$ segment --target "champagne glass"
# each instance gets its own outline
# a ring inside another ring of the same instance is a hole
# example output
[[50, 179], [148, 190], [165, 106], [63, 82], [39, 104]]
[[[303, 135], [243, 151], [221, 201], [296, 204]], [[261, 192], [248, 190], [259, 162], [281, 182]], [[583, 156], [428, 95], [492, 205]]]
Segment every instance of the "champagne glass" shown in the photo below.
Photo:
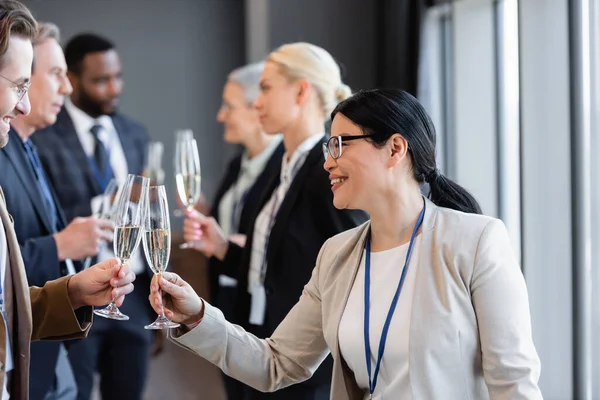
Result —
[[[175, 172], [177, 175], [177, 165], [178, 161], [177, 152], [178, 143], [184, 142], [188, 140], [194, 139], [193, 132], [189, 129], [176, 130], [176, 141], [175, 160], [174, 158], [175, 164]], [[179, 208], [176, 208], [173, 213], [174, 216], [179, 217], [185, 217], [185, 211]]]
[[[94, 217], [98, 219], [105, 219], [110, 220], [114, 211], [114, 207], [116, 202], [117, 195], [119, 188], [116, 181], [113, 177], [109, 182], [101, 198], [98, 209], [92, 210]], [[88, 256], [84, 261], [83, 269], [86, 269], [90, 267], [93, 257]]]
[[148, 153], [146, 169], [146, 176], [148, 176], [150, 180], [150, 185], [164, 185], [164, 177], [165, 173], [162, 167], [162, 161], [164, 150], [164, 144], [159, 141], [151, 141], [148, 146]]
[[[201, 194], [200, 185], [201, 181], [200, 162], [196, 140], [187, 136], [183, 136], [176, 142], [175, 159], [175, 168], [177, 189], [181, 202], [185, 205], [188, 212], [193, 210], [195, 205], [199, 201]], [[189, 248], [194, 247], [195, 243], [184, 243], [179, 248]]]
[[[165, 187], [162, 185], [158, 186], [152, 186], [149, 188], [145, 211], [144, 224], [144, 233], [143, 242], [144, 252], [148, 263], [154, 274], [160, 276], [167, 268], [170, 255], [171, 245], [169, 211]], [[175, 328], [181, 325], [166, 318], [163, 311], [152, 324], [145, 326], [145, 329], [160, 329]]]
[[[115, 228], [113, 241], [115, 254], [118, 259], [121, 266], [125, 264], [132, 256], [139, 244], [142, 234], [142, 229], [146, 197], [148, 192], [149, 182], [148, 178], [135, 175], [129, 174], [120, 194], [116, 211], [114, 217]], [[111, 319], [122, 320], [129, 320], [128, 316], [120, 312], [113, 300], [105, 309], [94, 310], [94, 314]]]

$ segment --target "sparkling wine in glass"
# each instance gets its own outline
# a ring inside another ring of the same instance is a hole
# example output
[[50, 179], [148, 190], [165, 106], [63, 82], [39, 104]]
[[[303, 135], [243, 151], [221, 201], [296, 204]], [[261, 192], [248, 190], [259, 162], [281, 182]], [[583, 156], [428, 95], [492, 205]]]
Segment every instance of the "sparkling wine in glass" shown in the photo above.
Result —
[[[147, 261], [154, 274], [160, 276], [167, 268], [170, 256], [171, 244], [169, 211], [165, 187], [161, 185], [159, 186], [152, 186], [149, 188], [143, 227], [144, 231], [143, 243], [144, 251]], [[180, 325], [166, 318], [163, 311], [152, 324], [145, 326], [145, 329], [160, 329], [175, 328]]]
[[[178, 140], [176, 144], [175, 155], [175, 169], [177, 190], [181, 201], [186, 207], [186, 211], [193, 211], [195, 204], [199, 201], [201, 194], [201, 179], [200, 162], [197, 144], [191, 134], [178, 136]], [[184, 243], [179, 247], [186, 248], [194, 247], [195, 243]]]
[[[113, 220], [115, 225], [114, 238], [113, 242], [115, 255], [118, 259], [120, 265], [124, 265], [132, 256], [139, 244], [143, 231], [144, 213], [149, 184], [149, 179], [145, 177], [129, 174], [120, 194]], [[128, 316], [120, 312], [113, 300], [106, 308], [94, 310], [95, 314], [106, 318], [120, 320], [129, 320]]]

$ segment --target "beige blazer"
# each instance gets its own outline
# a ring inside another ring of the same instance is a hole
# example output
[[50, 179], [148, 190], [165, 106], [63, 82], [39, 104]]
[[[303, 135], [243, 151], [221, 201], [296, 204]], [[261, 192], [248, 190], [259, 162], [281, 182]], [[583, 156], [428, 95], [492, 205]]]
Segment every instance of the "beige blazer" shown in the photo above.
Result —
[[[426, 211], [422, 229], [411, 318], [409, 345], [409, 379], [413, 399], [451, 400], [480, 399], [542, 399], [538, 384], [541, 365], [532, 340], [527, 291], [522, 273], [511, 249], [507, 232], [501, 220], [438, 207], [426, 199]], [[334, 362], [331, 398], [336, 400], [363, 399], [366, 393], [358, 388], [353, 375], [341, 356], [338, 344], [338, 330], [341, 317], [360, 264], [369, 222], [333, 237], [323, 245], [310, 281], [306, 286], [299, 301], [269, 339], [260, 340], [226, 321], [220, 311], [206, 303], [203, 321], [190, 332], [173, 332], [172, 340], [216, 365], [226, 373], [262, 391], [272, 391], [309, 378], [331, 350]], [[394, 339], [394, 332], [389, 332], [388, 341]]]
[[[3, 193], [0, 187], [0, 217], [5, 230], [8, 244], [9, 262], [7, 276], [10, 272], [11, 280], [5, 284], [5, 295], [11, 294], [10, 299], [5, 297], [6, 305], [11, 304], [9, 315], [13, 328], [11, 338], [14, 367], [11, 373], [12, 378], [9, 390], [11, 400], [27, 400], [29, 387], [30, 342], [36, 340], [63, 340], [82, 337], [86, 336], [91, 326], [92, 313], [91, 306], [86, 314], [86, 320], [82, 327], [79, 323], [70, 303], [67, 291], [67, 284], [70, 277], [66, 277], [46, 283], [43, 288], [34, 287], [30, 288], [27, 282], [26, 274], [12, 220], [7, 211]], [[4, 319], [0, 317], [0, 392], [4, 383], [5, 377], [6, 334]]]

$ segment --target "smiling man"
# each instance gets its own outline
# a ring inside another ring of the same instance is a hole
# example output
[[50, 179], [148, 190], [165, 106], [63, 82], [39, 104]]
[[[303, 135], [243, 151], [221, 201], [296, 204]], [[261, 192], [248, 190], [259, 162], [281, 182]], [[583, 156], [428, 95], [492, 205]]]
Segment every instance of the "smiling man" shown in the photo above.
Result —
[[[30, 342], [43, 339], [63, 340], [85, 336], [91, 325], [92, 307], [107, 304], [114, 297], [118, 306], [122, 303], [124, 295], [132, 291], [135, 277], [128, 266], [120, 268], [116, 259], [107, 260], [80, 273], [47, 282], [41, 287], [28, 287], [26, 273], [17, 236], [13, 227], [15, 221], [7, 211], [3, 192], [0, 187], [0, 387], [2, 399], [27, 400], [29, 395]], [[28, 9], [20, 2], [13, 0], [1, 0], [0, 8], [0, 147], [4, 147], [8, 142], [11, 125], [18, 117], [29, 115], [30, 104], [27, 92], [31, 77], [33, 54], [32, 42], [37, 36], [37, 25]], [[8, 171], [2, 170], [2, 176], [11, 175]]]

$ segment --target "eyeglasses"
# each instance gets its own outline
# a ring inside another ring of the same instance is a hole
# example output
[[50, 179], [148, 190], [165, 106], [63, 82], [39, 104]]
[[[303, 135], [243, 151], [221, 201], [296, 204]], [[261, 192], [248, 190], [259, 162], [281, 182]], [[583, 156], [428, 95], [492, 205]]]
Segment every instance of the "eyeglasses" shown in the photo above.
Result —
[[323, 151], [325, 159], [330, 155], [336, 161], [342, 154], [342, 148], [343, 142], [360, 139], [362, 139], [374, 136], [374, 134], [367, 134], [369, 135], [345, 136], [331, 136], [327, 142], [323, 144]]
[[13, 84], [15, 89], [16, 89], [16, 93], [18, 97], [18, 101], [17, 103], [21, 102], [23, 98], [26, 94], [28, 91], [31, 84], [31, 81], [27, 81], [23, 83], [19, 84], [12, 80], [0, 74], [0, 77], [4, 79]]

